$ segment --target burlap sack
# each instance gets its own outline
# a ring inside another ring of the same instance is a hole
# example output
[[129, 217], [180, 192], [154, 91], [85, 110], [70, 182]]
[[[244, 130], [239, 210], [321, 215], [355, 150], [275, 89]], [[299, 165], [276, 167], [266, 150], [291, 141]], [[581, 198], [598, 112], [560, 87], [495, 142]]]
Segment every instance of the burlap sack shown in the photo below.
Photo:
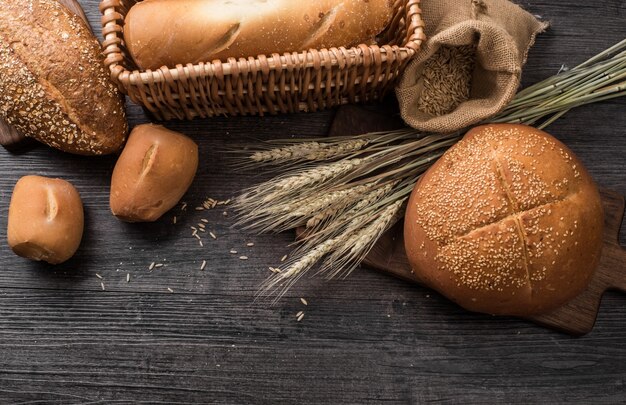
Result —
[[[522, 67], [526, 61], [528, 51], [534, 42], [536, 35], [546, 29], [548, 24], [539, 21], [533, 16], [516, 5], [506, 0], [422, 0], [422, 6], [428, 40], [403, 73], [396, 90], [402, 117], [407, 124], [416, 129], [431, 132], [451, 132], [470, 126], [496, 114], [509, 103], [519, 88]], [[475, 62], [468, 100], [461, 103], [451, 112], [437, 116], [426, 113], [417, 108], [423, 86], [423, 64], [443, 46], [454, 47], [467, 45], [476, 45]]]

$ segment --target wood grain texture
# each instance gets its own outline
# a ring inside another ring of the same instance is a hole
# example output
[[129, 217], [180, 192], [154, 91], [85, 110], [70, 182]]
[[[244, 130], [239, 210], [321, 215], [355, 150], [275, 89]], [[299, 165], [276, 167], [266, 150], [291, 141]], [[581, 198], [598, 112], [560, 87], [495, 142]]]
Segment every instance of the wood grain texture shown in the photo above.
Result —
[[[305, 280], [275, 306], [252, 302], [255, 290], [293, 241], [293, 234], [254, 236], [232, 230], [232, 216], [224, 217], [221, 210], [201, 213], [191, 209], [206, 197], [225, 199], [266, 176], [262, 174], [235, 172], [229, 168], [222, 148], [257, 138], [321, 136], [327, 132], [334, 112], [287, 116], [222, 118], [189, 122], [167, 122], [168, 127], [192, 136], [199, 144], [202, 158], [196, 181], [184, 199], [190, 205], [186, 213], [176, 209], [154, 225], [126, 225], [111, 216], [107, 207], [109, 180], [115, 157], [87, 158], [72, 156], [38, 145], [13, 153], [0, 151], [0, 239], [5, 239], [7, 208], [14, 183], [25, 173], [62, 177], [74, 183], [84, 197], [87, 230], [79, 254], [64, 266], [53, 268], [16, 258], [3, 242], [0, 247], [0, 403], [196, 403], [407, 404], [431, 402], [458, 403], [620, 403], [626, 398], [626, 296], [607, 292], [593, 333], [577, 340], [521, 320], [469, 314], [426, 289], [365, 269], [342, 281]], [[539, 37], [523, 76], [527, 85], [557, 72], [563, 63], [572, 66], [626, 36], [626, 2], [618, 0], [590, 4], [581, 0], [521, 1], [524, 6], [552, 21], [553, 29]], [[626, 99], [574, 110], [549, 130], [577, 153], [601, 185], [626, 196]], [[202, 249], [191, 236], [190, 226], [205, 217], [218, 240], [207, 238]], [[92, 26], [99, 32], [98, 0], [81, 0]], [[131, 126], [148, 121], [140, 108], [129, 104]], [[233, 247], [251, 258], [243, 262], [227, 252]], [[167, 267], [147, 271], [152, 261], [167, 263]], [[294, 314], [303, 309], [306, 317], [298, 324]], [[205, 271], [198, 270], [203, 259], [209, 263]], [[307, 297], [309, 306], [301, 305], [299, 297]], [[179, 216], [177, 225], [171, 223], [173, 214]]]

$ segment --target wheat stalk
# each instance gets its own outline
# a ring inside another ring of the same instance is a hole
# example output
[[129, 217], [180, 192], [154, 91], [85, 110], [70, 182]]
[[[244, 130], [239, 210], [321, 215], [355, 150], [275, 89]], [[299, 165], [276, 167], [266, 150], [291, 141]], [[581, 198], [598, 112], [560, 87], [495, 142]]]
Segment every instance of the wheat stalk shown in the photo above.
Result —
[[[275, 295], [277, 300], [306, 273], [321, 262], [320, 270], [330, 278], [348, 274], [357, 267], [382, 235], [402, 217], [403, 207], [420, 176], [432, 163], [461, 138], [464, 131], [452, 134], [422, 134], [408, 127], [394, 131], [378, 132], [355, 136], [312, 139], [306, 141], [284, 140], [273, 141], [245, 157], [241, 166], [277, 168], [285, 173], [243, 192], [234, 205], [239, 214], [238, 225], [258, 231], [279, 231], [295, 227], [307, 227], [306, 231], [283, 270], [270, 277], [263, 285], [259, 295]], [[544, 128], [575, 107], [626, 95], [626, 39], [570, 70], [563, 70], [556, 75], [519, 92], [511, 103], [499, 114], [485, 122], [522, 123]]]

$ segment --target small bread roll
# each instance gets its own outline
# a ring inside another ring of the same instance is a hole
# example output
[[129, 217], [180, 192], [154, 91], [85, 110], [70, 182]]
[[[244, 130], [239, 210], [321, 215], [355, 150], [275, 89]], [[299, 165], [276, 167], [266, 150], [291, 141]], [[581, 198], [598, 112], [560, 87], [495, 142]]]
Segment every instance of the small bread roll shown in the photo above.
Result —
[[405, 247], [414, 272], [431, 287], [468, 310], [503, 315], [531, 316], [554, 310], [582, 292], [588, 284], [599, 261], [603, 243], [603, 209], [597, 188], [582, 164], [566, 146], [545, 132], [523, 125], [498, 124], [476, 127], [426, 172], [414, 190], [408, 205], [405, 221]]
[[75, 254], [81, 242], [84, 225], [84, 218], [83, 207], [79, 193], [69, 182], [59, 179], [54, 179], [38, 176], [25, 176], [18, 181], [14, 189], [9, 208], [8, 229], [7, 233], [9, 246], [17, 255], [34, 260], [57, 264], [67, 261]]
[[184, 135], [154, 124], [144, 124], [134, 128], [123, 151], [114, 168], [111, 184], [110, 205], [112, 213], [120, 219], [129, 222], [154, 222], [176, 205], [191, 185], [198, 166], [198, 147], [196, 143]]

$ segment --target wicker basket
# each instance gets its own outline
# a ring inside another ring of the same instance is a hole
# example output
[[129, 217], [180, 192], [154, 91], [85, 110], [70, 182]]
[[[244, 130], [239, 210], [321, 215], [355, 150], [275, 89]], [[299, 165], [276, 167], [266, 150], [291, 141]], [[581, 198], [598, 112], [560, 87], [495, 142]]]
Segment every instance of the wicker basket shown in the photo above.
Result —
[[272, 114], [319, 110], [342, 104], [376, 100], [392, 88], [396, 79], [408, 61], [419, 49], [425, 38], [419, 0], [396, 0], [394, 4], [394, 18], [381, 36], [380, 45], [361, 45], [350, 48], [336, 48], [235, 59], [230, 57], [226, 62], [214, 61], [210, 63], [189, 64], [155, 70], [138, 71], [124, 44], [123, 35], [124, 17], [137, 0], [103, 0], [100, 4], [104, 41], [105, 65], [110, 69], [113, 80], [132, 101], [143, 106], [159, 120], [182, 119], [220, 115]]

